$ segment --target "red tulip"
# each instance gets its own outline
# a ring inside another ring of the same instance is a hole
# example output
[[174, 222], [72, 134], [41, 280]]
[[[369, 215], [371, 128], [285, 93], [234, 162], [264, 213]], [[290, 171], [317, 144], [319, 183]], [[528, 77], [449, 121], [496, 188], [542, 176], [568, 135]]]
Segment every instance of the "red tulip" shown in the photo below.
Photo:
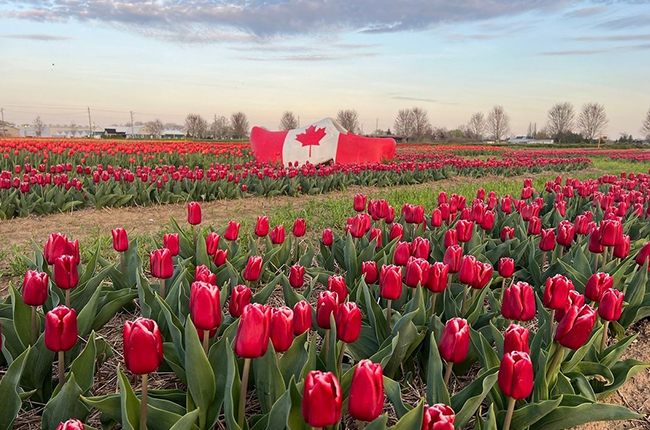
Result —
[[384, 219], [387, 224], [389, 224], [393, 222], [395, 218], [395, 208], [389, 205], [387, 213]]
[[422, 425], [420, 430], [454, 430], [455, 414], [452, 408], [445, 404], [439, 403], [441, 404], [434, 404], [433, 406], [425, 405]]
[[551, 278], [547, 278], [546, 283], [546, 287], [543, 296], [543, 302], [546, 307], [553, 310], [562, 309], [567, 301], [569, 291], [574, 289], [573, 284], [569, 279], [562, 275], [558, 274]]
[[65, 422], [61, 422], [57, 428], [56, 430], [84, 430], [85, 428], [83, 422], [77, 419], [70, 419]]
[[458, 234], [456, 229], [450, 229], [446, 231], [444, 238], [444, 244], [445, 248], [448, 248], [455, 245], [458, 245]]
[[317, 325], [324, 329], [330, 329], [330, 315], [334, 314], [336, 317], [338, 311], [339, 301], [337, 293], [332, 291], [323, 291], [319, 294], [318, 299], [316, 313]]
[[555, 230], [551, 228], [541, 230], [541, 236], [539, 244], [539, 249], [544, 252], [552, 251], [555, 247], [556, 243], [556, 237]]
[[525, 352], [513, 351], [504, 355], [502, 359], [498, 375], [498, 382], [500, 390], [507, 396], [516, 399], [523, 399], [529, 396], [532, 392], [534, 380], [533, 368], [530, 356]]
[[540, 234], [542, 225], [541, 224], [541, 219], [535, 216], [532, 216], [528, 222], [528, 234], [533, 235], [535, 235]]
[[511, 277], [514, 273], [515, 265], [514, 259], [506, 257], [502, 257], [499, 261], [498, 268], [499, 275], [506, 279]]
[[163, 342], [162, 337], [156, 322], [150, 319], [142, 318], [138, 318], [134, 321], [126, 321], [124, 325], [123, 338], [124, 349], [123, 347], [125, 364], [128, 370], [135, 374], [146, 374], [151, 373], [157, 370], [163, 360]]
[[339, 306], [336, 316], [337, 336], [339, 340], [348, 343], [354, 343], [359, 337], [361, 329], [362, 318], [360, 310], [354, 302], [347, 302]]
[[406, 223], [413, 224], [420, 224], [424, 222], [424, 206], [418, 206], [409, 204], [405, 204], [402, 208], [402, 214]]
[[213, 330], [219, 327], [221, 323], [221, 315], [220, 292], [218, 286], [208, 283], [199, 281], [191, 284], [190, 297], [190, 311], [194, 324], [197, 329], [207, 331]]
[[240, 226], [240, 223], [234, 222], [235, 221], [230, 221], [227, 228], [226, 229], [224, 235], [225, 239], [231, 241], [236, 241], [238, 238]]
[[567, 311], [565, 315], [559, 323], [555, 335], [555, 340], [561, 345], [571, 349], [579, 349], [589, 338], [596, 320], [596, 312], [591, 306], [585, 305], [581, 307], [573, 305]]
[[233, 347], [236, 353], [239, 357], [252, 359], [262, 357], [266, 352], [268, 346], [270, 334], [271, 312], [271, 308], [257, 303], [253, 303], [246, 306], [243, 310], [234, 340]]
[[431, 216], [431, 223], [433, 227], [438, 227], [442, 225], [443, 220], [442, 211], [439, 209], [434, 209]]
[[243, 278], [250, 282], [254, 282], [258, 280], [261, 274], [263, 263], [262, 257], [258, 256], [250, 256], [248, 260], [247, 264], [243, 272]]
[[312, 371], [307, 374], [304, 386], [302, 405], [302, 411], [303, 419], [312, 427], [320, 428], [333, 425], [340, 421], [343, 397], [342, 391], [336, 376], [329, 372], [324, 373], [320, 371]]
[[111, 231], [113, 239], [113, 247], [116, 252], [124, 252], [128, 250], [129, 244], [127, 233], [123, 228], [116, 228]]
[[382, 232], [380, 229], [374, 228], [370, 231], [369, 241], [371, 241], [375, 239], [376, 238], [377, 239], [376, 243], [375, 248], [380, 248], [382, 244]]
[[201, 219], [202, 217], [200, 204], [197, 202], [189, 202], [187, 207], [188, 211], [188, 223], [192, 225], [197, 225], [201, 223]]
[[469, 285], [473, 284], [477, 275], [478, 266], [478, 262], [476, 258], [472, 255], [466, 255], [462, 257], [459, 274], [459, 282]]
[[584, 215], [580, 215], [576, 216], [574, 224], [576, 231], [577, 234], [584, 235], [587, 233], [588, 226], [588, 222], [589, 222], [586, 216]]
[[641, 249], [637, 255], [635, 260], [639, 266], [643, 266], [645, 263], [650, 257], [650, 242], [647, 242]]
[[430, 250], [430, 241], [421, 237], [416, 237], [413, 241], [411, 245], [411, 255], [416, 258], [427, 260], [429, 258]]
[[505, 242], [507, 240], [513, 239], [514, 237], [514, 228], [512, 228], [505, 226], [504, 228], [503, 226], [500, 236], [501, 242]]
[[425, 285], [428, 279], [430, 265], [426, 260], [419, 258], [410, 257], [407, 263], [406, 267], [405, 282], [407, 286], [414, 288], [420, 285]]
[[458, 245], [454, 245], [446, 249], [443, 259], [443, 261], [449, 268], [449, 273], [457, 273], [460, 271], [463, 253], [462, 248]]
[[373, 284], [378, 281], [379, 275], [377, 265], [375, 261], [364, 261], [362, 264], [362, 274], [365, 275], [365, 282], [368, 284]]
[[323, 245], [327, 246], [331, 246], [333, 243], [334, 238], [333, 237], [333, 233], [331, 229], [324, 229], [322, 235], [322, 241]]
[[48, 349], [54, 352], [67, 351], [71, 349], [76, 345], [78, 336], [77, 327], [77, 315], [75, 310], [67, 308], [66, 306], [61, 305], [48, 312], [45, 317], [45, 344]]
[[367, 199], [367, 196], [359, 193], [354, 196], [354, 210], [358, 212], [362, 212], [365, 211]]
[[294, 317], [293, 321], [294, 325], [293, 324], [294, 335], [298, 336], [309, 330], [311, 328], [312, 318], [312, 310], [311, 305], [307, 301], [303, 300], [295, 304], [293, 309]]
[[368, 422], [375, 420], [381, 413], [383, 409], [385, 399], [383, 381], [382, 366], [378, 363], [372, 363], [369, 359], [364, 359], [359, 362], [355, 368], [350, 386], [348, 405], [348, 413], [355, 419]]
[[167, 279], [172, 277], [174, 269], [173, 266], [172, 255], [169, 249], [165, 248], [152, 251], [150, 255], [150, 263], [151, 273], [153, 277], [160, 279]]
[[401, 266], [406, 266], [408, 260], [411, 256], [410, 248], [410, 244], [407, 242], [398, 242], [395, 250], [394, 257], [394, 264]]
[[219, 267], [225, 264], [227, 260], [228, 252], [227, 248], [226, 250], [217, 250], [214, 256], [213, 261], [217, 267]]
[[214, 255], [219, 248], [220, 235], [215, 232], [211, 232], [207, 235], [206, 240], [206, 250], [208, 255], [210, 256], [214, 256]]
[[290, 267], [289, 279], [290, 285], [294, 288], [301, 288], [304, 284], [304, 278], [305, 268], [299, 264], [296, 264]]
[[337, 296], [340, 304], [344, 302], [347, 296], [348, 291], [346, 286], [345, 279], [341, 276], [337, 275], [333, 275], [328, 278], [328, 291], [337, 293]]
[[603, 220], [600, 226], [600, 244], [605, 247], [613, 246], [616, 245], [621, 238], [623, 233], [622, 229], [622, 225], [619, 220], [606, 219], [608, 220]]
[[168, 249], [170, 253], [170, 256], [178, 256], [180, 248], [179, 241], [179, 234], [169, 233], [171, 234], [165, 234], [163, 238], [163, 248]]
[[258, 216], [255, 228], [255, 232], [256, 236], [261, 237], [268, 235], [269, 231], [269, 221], [268, 217], [264, 216]]
[[203, 282], [211, 284], [216, 286], [216, 275], [212, 273], [208, 267], [204, 265], [200, 265], [195, 267], [195, 273], [194, 282]]
[[441, 357], [449, 363], [461, 363], [466, 359], [469, 348], [470, 334], [469, 325], [465, 319], [456, 317], [447, 321], [439, 345], [439, 350]]
[[289, 308], [284, 306], [280, 308], [274, 309], [271, 316], [270, 335], [274, 348], [277, 352], [285, 352], [290, 348], [293, 341], [294, 333], [293, 311]]
[[237, 318], [241, 316], [245, 307], [251, 302], [252, 292], [247, 286], [243, 285], [238, 285], [234, 287], [229, 299], [229, 305], [228, 309], [231, 316]]
[[382, 265], [380, 273], [380, 284], [379, 288], [381, 297], [388, 300], [396, 300], [402, 295], [402, 269], [400, 266], [392, 265]]
[[630, 235], [623, 235], [621, 240], [614, 246], [614, 251], [613, 253], [614, 257], [622, 259], [628, 257], [630, 250]]
[[45, 244], [43, 253], [48, 265], [53, 265], [57, 258], [63, 255], [72, 255], [71, 243], [66, 236], [60, 233], [53, 233], [49, 235], [49, 236]]
[[572, 243], [575, 236], [575, 227], [571, 222], [567, 220], [563, 220], [558, 224], [557, 231], [557, 242], [561, 245], [565, 247], [569, 247]]
[[399, 241], [403, 240], [404, 232], [403, 226], [398, 223], [396, 223], [391, 225], [390, 233], [389, 236], [389, 240], [391, 241], [397, 238], [398, 238]]
[[270, 236], [271, 240], [273, 244], [280, 244], [284, 243], [285, 237], [285, 230], [283, 225], [278, 225], [271, 231]]
[[597, 302], [601, 300], [602, 295], [604, 291], [613, 287], [614, 279], [609, 274], [600, 272], [594, 274], [589, 278], [587, 283], [585, 287], [585, 295], [589, 300]]
[[504, 341], [504, 354], [514, 351], [529, 353], [530, 349], [528, 341], [529, 339], [529, 330], [517, 324], [512, 324], [505, 330]]
[[363, 236], [369, 229], [370, 225], [370, 219], [367, 214], [360, 214], [356, 216], [349, 219], [348, 218], [347, 229], [354, 238], [359, 238]]
[[471, 287], [475, 289], [482, 289], [490, 282], [493, 271], [493, 267], [488, 263], [484, 263], [477, 260], [476, 267], [476, 275], [473, 282], [471, 283]]
[[444, 291], [447, 287], [448, 279], [449, 267], [445, 264], [441, 262], [435, 262], [434, 264], [430, 265], [428, 277], [426, 284], [426, 288], [435, 293], [440, 293]]
[[472, 238], [474, 222], [465, 220], [459, 220], [456, 225], [456, 229], [458, 236], [458, 240], [461, 242], [469, 242]]
[[480, 224], [481, 228], [486, 231], [492, 230], [494, 226], [495, 220], [495, 213], [492, 211], [487, 211], [484, 216], [483, 220]]
[[534, 290], [530, 285], [524, 282], [519, 282], [504, 290], [503, 301], [501, 311], [504, 318], [521, 321], [529, 321], [535, 318], [536, 312], [536, 302]]
[[22, 296], [24, 303], [30, 306], [41, 306], [47, 301], [48, 295], [48, 283], [49, 279], [48, 274], [32, 270], [28, 270], [25, 274], [23, 283]]
[[598, 309], [598, 313], [601, 319], [608, 321], [617, 321], [621, 316], [624, 297], [623, 293], [613, 288], [609, 288], [604, 291], [601, 298]]
[[513, 213], [512, 212], [512, 199], [510, 195], [506, 195], [505, 197], [501, 199], [501, 211], [507, 214]]
[[301, 237], [305, 235], [306, 229], [306, 223], [305, 219], [296, 219], [294, 222], [293, 231], [293, 235], [296, 237]]
[[59, 288], [66, 290], [75, 288], [77, 286], [79, 279], [77, 264], [74, 257], [70, 255], [63, 255], [58, 257], [54, 263], [54, 276], [55, 282]]

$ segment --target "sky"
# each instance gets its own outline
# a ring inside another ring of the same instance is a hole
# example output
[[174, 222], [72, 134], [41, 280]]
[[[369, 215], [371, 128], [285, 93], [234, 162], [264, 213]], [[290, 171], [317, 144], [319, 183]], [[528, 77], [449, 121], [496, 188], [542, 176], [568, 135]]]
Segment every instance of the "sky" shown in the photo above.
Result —
[[25, 123], [40, 115], [47, 124], [88, 124], [87, 106], [95, 124], [127, 123], [133, 110], [135, 121], [159, 120], [181, 123], [190, 111], [208, 118], [243, 110], [252, 124], [277, 129], [282, 112], [289, 109], [300, 116], [301, 126], [335, 114], [340, 109], [357, 109], [365, 133], [391, 128], [398, 109], [417, 106], [427, 109], [432, 125], [451, 129], [466, 123], [472, 113], [502, 104], [511, 118], [511, 135], [524, 134], [530, 122], [542, 129], [549, 108], [556, 102], [571, 102], [578, 111], [584, 103], [597, 102], [605, 106], [609, 120], [607, 134], [614, 139], [624, 132], [639, 136], [642, 121], [650, 106], [650, 0], [604, 1], [533, 0], [188, 0], [0, 0], [0, 105], [8, 122]]

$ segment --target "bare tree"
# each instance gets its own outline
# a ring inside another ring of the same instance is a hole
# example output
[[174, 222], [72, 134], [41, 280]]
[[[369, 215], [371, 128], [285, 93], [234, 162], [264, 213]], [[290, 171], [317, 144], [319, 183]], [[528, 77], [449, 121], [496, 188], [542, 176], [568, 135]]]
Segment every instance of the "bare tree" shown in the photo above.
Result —
[[356, 110], [350, 109], [345, 110], [339, 110], [336, 117], [337, 122], [344, 128], [352, 133], [356, 133], [359, 129], [359, 123], [358, 114]]
[[649, 109], [643, 122], [641, 131], [647, 140], [650, 141], [650, 109]]
[[557, 103], [551, 107], [552, 108], [548, 111], [547, 120], [547, 129], [553, 138], [560, 142], [567, 134], [572, 132], [574, 126], [575, 114], [573, 106], [570, 102], [565, 102], [563, 103]]
[[212, 123], [210, 127], [210, 131], [214, 139], [221, 140], [225, 139], [229, 137], [231, 128], [230, 127], [230, 123], [228, 119], [224, 116], [217, 116], [215, 115]]
[[285, 111], [282, 116], [279, 126], [280, 130], [290, 130], [295, 129], [299, 127], [297, 118], [292, 111]]
[[156, 120], [145, 122], [144, 126], [149, 132], [149, 133], [155, 137], [160, 138], [165, 128], [165, 127], [161, 120], [157, 119], [154, 119]]
[[232, 131], [235, 137], [240, 139], [245, 138], [248, 134], [249, 128], [249, 122], [244, 112], [237, 112], [232, 114], [231, 119], [231, 123]]
[[475, 112], [471, 117], [467, 124], [467, 133], [470, 137], [481, 141], [486, 128], [486, 123], [484, 114], [481, 112]]
[[413, 136], [416, 142], [421, 141], [427, 136], [430, 136], [432, 133], [432, 127], [430, 121], [428, 117], [428, 113], [424, 108], [415, 107], [411, 109], [413, 120]]
[[35, 132], [36, 137], [41, 137], [44, 131], [46, 125], [45, 124], [42, 120], [40, 116], [38, 116], [33, 120], [33, 125]]
[[498, 142], [505, 138], [509, 131], [509, 127], [510, 119], [508, 115], [504, 110], [503, 106], [497, 105], [492, 108], [487, 117], [487, 128], [494, 140]]
[[578, 125], [582, 133], [588, 142], [590, 142], [595, 139], [599, 139], [605, 128], [608, 123], [608, 119], [606, 115], [604, 106], [597, 103], [588, 103], [584, 105], [578, 118]]
[[395, 119], [394, 124], [394, 129], [396, 134], [405, 137], [408, 142], [412, 138], [414, 126], [413, 121], [413, 117], [412, 113], [410, 109], [400, 109]]
[[187, 131], [187, 136], [194, 138], [200, 138], [204, 137], [208, 127], [207, 121], [199, 114], [188, 114], [185, 120], [185, 127]]

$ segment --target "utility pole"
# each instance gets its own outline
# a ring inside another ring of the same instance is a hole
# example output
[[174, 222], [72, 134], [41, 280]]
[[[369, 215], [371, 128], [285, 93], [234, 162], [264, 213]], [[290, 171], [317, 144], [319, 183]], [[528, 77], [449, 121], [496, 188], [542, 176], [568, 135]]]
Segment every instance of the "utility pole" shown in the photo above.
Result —
[[90, 109], [91, 108], [87, 107], [89, 123], [89, 137], [93, 137], [93, 130], [92, 126], [91, 115]]
[[378, 135], [378, 117], [376, 120], [376, 124], [375, 135]]
[[6, 126], [4, 120], [4, 108], [0, 108], [0, 111], [2, 123], [2, 136], [5, 136], [6, 134]]
[[298, 114], [298, 128], [300, 128], [300, 117]]
[[131, 123], [131, 136], [133, 139], [134, 131], [134, 116], [133, 111], [130, 111]]

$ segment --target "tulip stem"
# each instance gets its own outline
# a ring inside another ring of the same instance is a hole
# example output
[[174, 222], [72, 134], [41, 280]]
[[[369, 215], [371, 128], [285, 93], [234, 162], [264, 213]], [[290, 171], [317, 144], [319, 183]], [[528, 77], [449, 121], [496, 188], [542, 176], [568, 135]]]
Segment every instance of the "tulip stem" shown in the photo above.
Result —
[[162, 279], [161, 281], [160, 290], [160, 294], [162, 299], [164, 300], [166, 296], [166, 284], [167, 280], [166, 279]]
[[193, 239], [193, 243], [194, 259], [196, 263], [196, 255], [197, 237], [197, 233], [194, 225], [191, 225], [191, 230]]
[[601, 342], [600, 347], [600, 354], [602, 354], [606, 347], [607, 343], [609, 325], [609, 321], [605, 319], [603, 326], [603, 333]]
[[468, 291], [468, 286], [466, 285], [464, 285], [462, 300], [461, 309], [461, 315], [464, 316], [466, 310], [466, 306]]
[[434, 292], [433, 294], [432, 292], [431, 300], [430, 317], [433, 317], [435, 314], [435, 308], [438, 294]]
[[515, 405], [516, 400], [513, 398], [509, 398], [508, 408], [506, 418], [505, 418], [503, 430], [509, 430], [514, 411]]
[[32, 306], [31, 319], [31, 327], [32, 343], [35, 344], [37, 339], [38, 324], [37, 319], [37, 308], [34, 306]]
[[500, 294], [499, 301], [502, 302], [504, 294], [506, 281], [506, 278], [504, 278], [502, 282]]
[[556, 310], [551, 310], [549, 320], [548, 334], [549, 340], [549, 345], [552, 343], [553, 339], [553, 329], [555, 316]]
[[392, 333], [391, 332], [391, 314], [392, 300], [388, 299], [390, 300], [387, 300], [386, 317], [386, 325], [388, 334]]
[[245, 416], [245, 405], [247, 389], [251, 360], [250, 358], [245, 358], [242, 376], [240, 393], [239, 402], [239, 407], [238, 422], [243, 428], [243, 424]]
[[446, 368], [444, 378], [444, 382], [447, 387], [448, 387], [450, 378], [452, 373], [453, 365], [453, 363], [451, 362], [447, 362], [446, 364]]
[[148, 374], [143, 374], [142, 377], [141, 403], [140, 418], [140, 430], [146, 430], [147, 426], [147, 413], [148, 391]]
[[126, 276], [126, 262], [124, 256], [124, 252], [120, 252], [120, 270], [123, 275]]
[[70, 289], [66, 289], [65, 292], [65, 301], [66, 307], [70, 308]]
[[594, 265], [594, 274], [597, 270], [598, 266], [598, 262], [600, 254], [596, 254], [595, 256]]
[[209, 352], [209, 339], [210, 331], [208, 330], [204, 330], [203, 339], [203, 347], [207, 357], [208, 354]]
[[330, 329], [326, 329], [328, 330], [325, 330], [324, 346], [325, 354], [326, 360], [327, 358], [329, 353], [330, 333]]
[[337, 368], [340, 376], [342, 376], [342, 366], [344, 355], [346, 348], [347, 345], [346, 342], [342, 342], [342, 345], [340, 353], [338, 360], [338, 366]]
[[606, 247], [604, 247], [603, 258], [603, 260], [601, 264], [601, 271], [603, 271], [607, 261], [608, 248]]
[[60, 389], [62, 388], [65, 382], [65, 352], [63, 351], [59, 351], [58, 354], [58, 365], [59, 385]]
[[548, 255], [546, 252], [542, 251], [542, 260], [541, 264], [540, 269], [543, 274], [544, 271], [544, 267], [546, 264], [548, 259]]

